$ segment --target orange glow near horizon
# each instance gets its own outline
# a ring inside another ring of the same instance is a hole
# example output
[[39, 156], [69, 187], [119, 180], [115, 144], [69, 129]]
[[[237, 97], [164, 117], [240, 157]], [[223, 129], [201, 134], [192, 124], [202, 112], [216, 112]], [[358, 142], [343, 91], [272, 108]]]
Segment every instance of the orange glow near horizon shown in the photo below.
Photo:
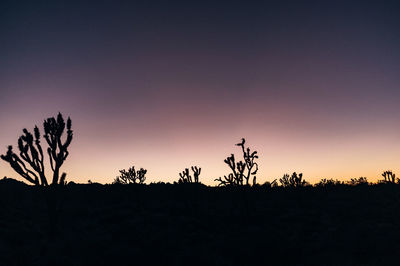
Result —
[[[246, 137], [246, 144], [253, 150], [257, 150], [260, 156], [259, 163], [258, 183], [279, 179], [284, 173], [302, 172], [307, 181], [314, 183], [323, 178], [330, 178], [342, 180], [364, 176], [373, 182], [381, 178], [380, 174], [385, 170], [392, 169], [395, 173], [400, 170], [397, 166], [400, 156], [396, 152], [400, 147], [396, 142], [397, 134], [366, 127], [358, 133], [342, 131], [335, 134], [319, 132], [317, 136], [310, 133], [321, 128], [293, 130], [292, 126], [282, 125], [257, 126], [258, 122], [253, 125], [245, 121], [241, 122], [241, 127], [232, 129], [216, 126], [214, 130], [206, 129], [187, 120], [171, 119], [166, 129], [164, 122], [156, 129], [136, 128], [134, 124], [123, 127], [112, 126], [107, 130], [101, 130], [103, 123], [89, 124], [72, 116], [74, 136], [70, 149], [70, 155], [61, 170], [68, 173], [67, 180], [85, 184], [88, 180], [101, 183], [111, 183], [118, 174], [118, 169], [126, 169], [133, 165], [138, 168], [142, 167], [148, 170], [146, 183], [155, 182], [173, 182], [178, 180], [178, 173], [186, 167], [193, 165], [202, 167], [201, 181], [208, 185], [216, 185], [215, 178], [229, 173], [229, 167], [222, 161], [232, 153], [240, 157], [240, 149], [235, 145], [242, 136]], [[16, 138], [21, 132], [16, 124], [8, 127], [7, 136], [2, 135], [2, 139], [16, 147]], [[1, 175], [22, 180], [5, 161], [1, 161], [0, 166]], [[185, 127], [179, 129], [174, 127], [180, 123], [185, 123]], [[104, 124], [113, 124], [112, 119]], [[135, 133], [142, 137], [134, 137]]]
[[[192, 165], [202, 166], [201, 180], [208, 185], [217, 184], [213, 180], [230, 172], [223, 160], [232, 153], [239, 155], [240, 150], [234, 145], [244, 136], [250, 148], [260, 153], [258, 183], [281, 178], [285, 173], [302, 172], [307, 180], [314, 183], [324, 177], [346, 180], [363, 176], [372, 181], [377, 180], [385, 169], [400, 173], [400, 123], [399, 101], [400, 97], [400, 18], [396, 1], [381, 1], [357, 3], [334, 1], [291, 1], [260, 1], [249, 4], [231, 1], [165, 3], [159, 4], [129, 1], [123, 4], [112, 1], [80, 2], [65, 1], [49, 4], [38, 4], [33, 2], [27, 5], [12, 3], [5, 9], [2, 46], [0, 52], [0, 155], [11, 143], [15, 147], [24, 127], [32, 130], [35, 124], [41, 125], [43, 119], [54, 116], [59, 112], [72, 118], [74, 134], [69, 157], [61, 170], [68, 173], [67, 179], [72, 181], [110, 183], [118, 174], [118, 170], [134, 166], [148, 169], [147, 182], [172, 182], [178, 179], [180, 171]], [[18, 177], [4, 161], [0, 161], [0, 176]]]

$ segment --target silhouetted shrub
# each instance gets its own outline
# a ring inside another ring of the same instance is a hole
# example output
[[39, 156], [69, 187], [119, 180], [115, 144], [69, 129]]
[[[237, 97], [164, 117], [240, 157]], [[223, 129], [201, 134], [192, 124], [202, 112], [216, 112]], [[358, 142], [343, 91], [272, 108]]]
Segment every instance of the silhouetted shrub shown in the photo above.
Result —
[[145, 175], [148, 171], [146, 169], [140, 168], [140, 170], [136, 171], [134, 166], [132, 166], [127, 171], [124, 169], [119, 171], [121, 175], [116, 177], [116, 178], [113, 183], [116, 184], [142, 184], [144, 183], [146, 179]]
[[332, 187], [336, 186], [343, 185], [343, 182], [336, 179], [337, 180], [331, 179], [321, 179], [317, 184], [316, 182], [315, 187]]
[[[40, 133], [39, 129], [36, 125], [34, 129], [34, 134], [30, 133], [27, 129], [23, 129], [23, 134], [18, 140], [18, 147], [20, 152], [20, 156], [13, 152], [13, 147], [10, 145], [6, 154], [1, 156], [1, 159], [7, 161], [14, 170], [27, 181], [38, 186], [47, 186], [48, 182], [45, 174], [44, 157], [43, 150], [40, 143]], [[71, 120], [69, 117], [66, 124], [60, 112], [57, 117], [57, 119], [53, 117], [46, 119], [43, 124], [45, 134], [44, 137], [49, 147], [47, 150], [50, 160], [50, 165], [53, 172], [53, 176], [51, 184], [54, 185], [60, 184], [64, 186], [66, 175], [64, 172], [60, 178], [59, 173], [60, 169], [69, 154], [68, 149], [73, 137], [73, 132], [71, 129]], [[66, 139], [63, 143], [62, 138], [66, 127], [67, 133]]]
[[267, 181], [262, 184], [261, 187], [269, 189], [270, 188], [277, 187], [278, 185], [278, 183], [276, 179], [271, 182]]
[[361, 177], [357, 178], [353, 178], [349, 181], [346, 183], [352, 186], [364, 185], [368, 185], [368, 181], [366, 177]]
[[16, 180], [12, 178], [4, 177], [4, 178], [0, 180], [0, 185], [9, 184], [7, 185], [12, 184], [20, 186], [27, 186], [26, 183]]
[[295, 172], [291, 175], [293, 176], [288, 176], [290, 175], [286, 174], [281, 178], [280, 177], [279, 181], [283, 187], [303, 187], [307, 185], [309, 185], [309, 183], [303, 179], [303, 175], [301, 172], [298, 176], [296, 172]]
[[388, 170], [389, 171], [384, 171], [382, 174], [382, 175], [384, 178], [384, 180], [380, 180], [377, 182], [382, 183], [386, 183], [395, 184], [396, 182], [399, 183], [399, 178], [396, 179], [396, 177], [394, 173], [392, 171]]
[[193, 172], [193, 179], [192, 176], [191, 176], [188, 168], [184, 168], [186, 169], [180, 173], [179, 174], [180, 177], [178, 181], [179, 184], [188, 183], [200, 183], [199, 181], [199, 177], [202, 169], [196, 166], [192, 166], [191, 168]]
[[256, 183], [256, 174], [258, 170], [258, 165], [255, 161], [255, 159], [258, 159], [257, 151], [251, 152], [249, 148], [244, 148], [245, 140], [243, 137], [241, 143], [236, 144], [236, 146], [240, 146], [242, 148], [243, 158], [244, 161], [235, 162], [235, 157], [233, 153], [223, 161], [229, 166], [232, 171], [228, 176], [220, 177], [214, 180], [219, 182], [218, 186], [233, 186], [248, 185], [251, 178], [253, 175], [253, 185], [257, 184]]

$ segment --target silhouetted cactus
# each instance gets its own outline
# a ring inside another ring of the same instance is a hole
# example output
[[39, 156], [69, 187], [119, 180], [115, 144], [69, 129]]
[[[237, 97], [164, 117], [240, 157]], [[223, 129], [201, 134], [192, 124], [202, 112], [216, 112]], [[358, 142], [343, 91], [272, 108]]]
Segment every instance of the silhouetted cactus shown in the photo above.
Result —
[[219, 177], [218, 179], [215, 179], [215, 181], [219, 181], [218, 187], [219, 186], [224, 186], [239, 185], [238, 182], [238, 178], [237, 180], [233, 174], [229, 174], [227, 177], [225, 174], [223, 178]]
[[196, 166], [192, 166], [191, 168], [193, 172], [193, 175], [194, 179], [192, 179], [192, 176], [191, 176], [188, 168], [184, 168], [186, 169], [180, 173], [179, 174], [180, 178], [178, 181], [179, 184], [186, 183], [200, 183], [199, 181], [199, 177], [202, 169]]
[[[69, 155], [68, 148], [72, 140], [73, 135], [71, 128], [71, 120], [69, 117], [66, 125], [61, 113], [59, 113], [56, 120], [54, 117], [48, 119], [44, 121], [44, 129], [45, 133], [44, 136], [49, 146], [47, 150], [48, 154], [50, 158], [50, 164], [53, 171], [53, 177], [52, 184], [57, 184], [59, 180], [59, 172], [60, 168], [68, 156]], [[65, 128], [67, 128], [67, 136], [64, 144], [61, 139], [64, 132]], [[65, 182], [65, 175], [64, 180]]]
[[124, 169], [119, 171], [121, 175], [116, 177], [116, 178], [113, 183], [116, 184], [142, 184], [144, 183], [146, 179], [145, 175], [148, 171], [146, 169], [140, 168], [140, 170], [136, 171], [134, 166], [132, 166], [127, 171]]
[[384, 178], [384, 180], [379, 181], [385, 183], [389, 183], [393, 184], [397, 182], [398, 184], [400, 179], [398, 177], [396, 180], [396, 177], [394, 173], [392, 171], [388, 170], [389, 171], [384, 171], [382, 174], [382, 175]]
[[218, 186], [225, 186], [234, 185], [232, 186], [249, 185], [250, 178], [253, 177], [253, 185], [257, 184], [256, 183], [256, 174], [258, 170], [258, 165], [255, 161], [255, 159], [258, 159], [257, 151], [250, 152], [250, 148], [244, 148], [245, 140], [243, 137], [241, 143], [236, 144], [236, 146], [240, 146], [242, 148], [243, 158], [244, 161], [235, 162], [235, 158], [234, 154], [230, 154], [232, 155], [228, 157], [223, 161], [231, 168], [232, 173], [227, 176], [217, 178], [214, 180], [219, 182]]
[[[16, 172], [29, 182], [35, 185], [47, 186], [48, 182], [45, 175], [44, 158], [43, 151], [40, 142], [40, 132], [37, 126], [35, 126], [33, 136], [27, 129], [23, 129], [23, 134], [18, 140], [18, 146], [20, 153], [20, 157], [13, 152], [12, 146], [8, 146], [8, 150], [5, 155], [1, 155], [1, 159], [6, 160]], [[62, 174], [61, 179], [59, 179], [59, 170], [69, 154], [68, 149], [73, 137], [73, 132], [71, 128], [71, 120], [69, 117], [66, 125], [61, 114], [59, 112], [57, 119], [53, 117], [45, 120], [43, 125], [45, 134], [43, 135], [49, 146], [47, 150], [49, 155], [51, 168], [53, 172], [52, 185], [63, 184], [65, 183], [66, 173]], [[61, 139], [64, 132], [67, 127], [67, 136], [64, 144]], [[27, 166], [30, 166], [30, 170]]]
[[290, 176], [287, 174], [284, 175], [279, 181], [283, 187], [303, 187], [309, 184], [308, 183], [308, 182], [303, 179], [303, 175], [301, 172], [298, 176], [296, 172], [295, 172], [291, 175], [293, 176]]

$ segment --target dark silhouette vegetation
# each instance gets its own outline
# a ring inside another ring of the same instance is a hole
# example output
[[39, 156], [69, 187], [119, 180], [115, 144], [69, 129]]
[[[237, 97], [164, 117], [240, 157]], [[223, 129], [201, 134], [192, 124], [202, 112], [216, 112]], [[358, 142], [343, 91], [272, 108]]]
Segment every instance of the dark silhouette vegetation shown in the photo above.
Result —
[[367, 185], [369, 184], [367, 178], [365, 177], [360, 177], [358, 178], [351, 178], [350, 182], [349, 180], [348, 183], [350, 185], [354, 185], [352, 186], [361, 185]]
[[121, 176], [117, 176], [113, 183], [116, 184], [144, 184], [144, 183], [146, 179], [145, 174], [146, 176], [147, 170], [143, 168], [141, 168], [136, 171], [134, 165], [127, 170], [123, 169], [124, 170], [119, 170]]
[[[147, 169], [135, 170], [134, 166], [121, 171], [112, 184], [103, 185], [89, 180], [87, 184], [66, 183], [65, 174], [59, 175], [61, 166], [68, 156], [68, 148], [72, 140], [71, 119], [65, 121], [59, 113], [57, 118], [50, 118], [44, 121], [44, 137], [48, 145], [47, 152], [53, 174], [50, 182], [46, 179], [43, 149], [41, 145], [39, 128], [35, 127], [33, 135], [25, 129], [18, 141], [19, 155], [10, 146], [6, 154], [1, 156], [23, 179], [33, 186], [5, 177], [0, 182], [0, 265], [239, 265], [397, 265], [399, 261], [397, 252], [400, 247], [400, 187], [399, 180], [392, 171], [385, 171], [382, 175], [384, 179], [372, 184], [364, 177], [343, 181], [331, 179], [322, 179], [313, 185], [306, 181], [302, 173], [286, 174], [281, 178], [262, 184], [256, 183], [258, 153], [245, 146], [245, 139], [236, 145], [241, 148], [241, 159], [237, 160], [233, 154], [224, 160], [231, 172], [226, 176], [217, 178], [218, 187], [206, 186], [200, 183], [201, 168], [196, 166], [184, 169], [179, 175], [179, 180], [173, 184], [159, 182], [145, 185]], [[67, 137], [62, 141], [64, 132]]]
[[298, 174], [295, 172], [290, 176], [287, 174], [286, 174], [280, 179], [279, 180], [280, 184], [284, 187], [289, 187], [293, 188], [298, 187], [303, 187], [309, 185], [308, 182], [303, 179], [303, 175], [302, 173]]
[[257, 151], [251, 152], [250, 148], [245, 148], [244, 144], [246, 139], [242, 138], [242, 141], [235, 146], [241, 146], [243, 161], [241, 160], [236, 162], [234, 153], [230, 155], [232, 156], [227, 157], [224, 161], [229, 167], [232, 172], [226, 176], [215, 179], [215, 181], [219, 182], [218, 186], [237, 186], [250, 185], [251, 178], [254, 186], [256, 183], [256, 176], [258, 169], [258, 165], [254, 160], [258, 159]]
[[[63, 192], [61, 188], [66, 184], [66, 173], [60, 174], [60, 169], [67, 158], [69, 154], [68, 148], [73, 138], [72, 123], [69, 117], [66, 123], [61, 113], [58, 113], [57, 117], [52, 117], [45, 120], [43, 124], [44, 132], [44, 138], [48, 146], [47, 153], [49, 157], [52, 174], [50, 186], [46, 175], [44, 159], [44, 152], [41, 143], [41, 136], [39, 128], [35, 126], [33, 134], [26, 129], [23, 129], [23, 135], [19, 137], [18, 142], [19, 156], [13, 151], [13, 147], [9, 146], [5, 155], [1, 155], [1, 159], [5, 161], [24, 179], [35, 186], [43, 188], [40, 193], [44, 199], [43, 205], [46, 205], [47, 223], [45, 227], [50, 237], [54, 237], [58, 228], [59, 216], [63, 202], [62, 200]], [[62, 136], [66, 134], [65, 138]]]
[[192, 166], [191, 169], [193, 173], [193, 178], [190, 173], [189, 168], [185, 168], [185, 170], [180, 173], [179, 174], [180, 177], [178, 181], [179, 184], [192, 183], [200, 183], [199, 178], [199, 177], [201, 173], [201, 168], [200, 168], [196, 166]]
[[[46, 177], [44, 163], [44, 154], [40, 139], [41, 135], [38, 127], [35, 126], [33, 134], [26, 129], [23, 129], [23, 135], [18, 138], [19, 157], [13, 150], [13, 147], [10, 145], [5, 155], [1, 155], [1, 159], [9, 163], [12, 168], [22, 177], [27, 181], [37, 186], [48, 186], [48, 181]], [[51, 185], [65, 184], [66, 173], [63, 173], [60, 177], [60, 169], [69, 154], [68, 147], [73, 139], [73, 132], [71, 128], [71, 120], [69, 117], [66, 124], [61, 113], [60, 112], [56, 118], [52, 117], [45, 120], [43, 124], [44, 132], [44, 137], [48, 145], [47, 152], [53, 174], [51, 181]], [[66, 128], [66, 137], [65, 141], [61, 140]]]
[[386, 183], [390, 183], [394, 184], [395, 183], [399, 183], [400, 179], [398, 177], [396, 180], [396, 177], [394, 173], [392, 171], [388, 170], [389, 171], [384, 171], [382, 174], [382, 175], [384, 178], [384, 180], [380, 180], [380, 182]]

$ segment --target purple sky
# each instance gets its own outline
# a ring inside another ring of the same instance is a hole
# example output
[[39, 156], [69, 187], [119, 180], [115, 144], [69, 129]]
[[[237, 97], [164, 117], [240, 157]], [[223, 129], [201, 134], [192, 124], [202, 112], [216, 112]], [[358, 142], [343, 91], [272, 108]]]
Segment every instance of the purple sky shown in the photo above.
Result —
[[[229, 170], [222, 160], [237, 149], [233, 144], [245, 136], [250, 146], [261, 153], [259, 182], [281, 177], [286, 172], [303, 172], [307, 180], [315, 181], [323, 177], [344, 178], [366, 176], [375, 180], [386, 169], [400, 170], [399, 140], [400, 58], [400, 7], [397, 1], [272, 1], [254, 5], [246, 1], [203, 1], [197, 4], [188, 1], [163, 3], [144, 1], [140, 4], [115, 1], [76, 1], [36, 1], [18, 2], [0, 3], [1, 32], [0, 51], [0, 145], [5, 153], [8, 144], [15, 145], [23, 127], [31, 128], [59, 111], [71, 116], [75, 133], [70, 156], [64, 168], [70, 180], [85, 182], [89, 179], [103, 183], [112, 181], [120, 169], [134, 166], [148, 168], [148, 181], [173, 181], [178, 179], [178, 172], [191, 165], [203, 166], [202, 180], [208, 184]], [[17, 177], [5, 162], [0, 162], [0, 175]]]

